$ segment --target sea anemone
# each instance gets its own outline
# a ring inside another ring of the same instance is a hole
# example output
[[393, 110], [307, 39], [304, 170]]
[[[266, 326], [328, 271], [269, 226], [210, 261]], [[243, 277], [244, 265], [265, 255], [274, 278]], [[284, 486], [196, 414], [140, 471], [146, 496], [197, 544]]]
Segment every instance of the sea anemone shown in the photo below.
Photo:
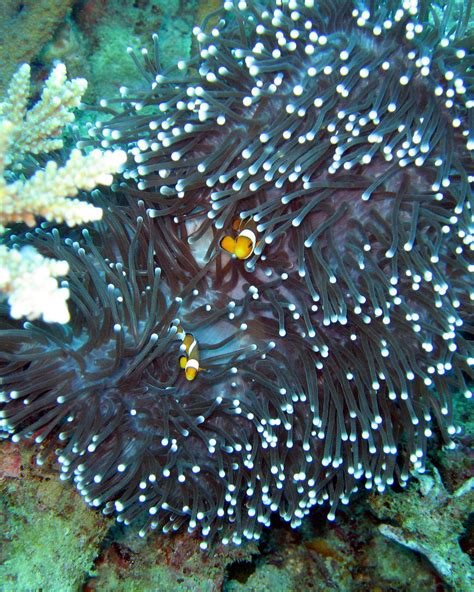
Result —
[[[57, 450], [63, 478], [73, 477], [79, 491], [92, 506], [105, 505], [104, 512], [119, 511], [119, 520], [127, 523], [145, 510], [152, 517], [159, 508], [169, 508], [169, 526], [176, 528], [186, 519], [192, 524], [204, 512], [209, 512], [213, 519], [226, 494], [224, 474], [232, 473], [246, 442], [244, 425], [239, 436], [239, 406], [234, 402], [239, 376], [237, 365], [264, 356], [274, 345], [259, 350], [246, 338], [238, 337], [239, 347], [235, 347], [239, 328], [233, 306], [219, 306], [220, 294], [214, 290], [212, 301], [202, 299], [199, 291], [205, 270], [197, 269], [163, 221], [154, 228], [141, 203], [129, 205], [123, 210], [118, 206], [107, 210], [96, 234], [84, 230], [81, 237], [62, 239], [57, 229], [46, 231], [39, 229], [25, 237], [12, 237], [12, 240], [25, 240], [51, 255], [61, 255], [72, 269], [64, 286], [71, 290], [74, 321], [68, 326], [25, 323], [22, 328], [6, 317], [2, 322], [2, 351], [0, 355], [4, 405], [2, 425], [16, 440], [33, 435], [36, 443], [47, 442], [39, 458], [40, 464], [57, 444], [46, 436], [56, 431], [61, 447]], [[177, 362], [180, 354], [178, 324], [199, 336], [200, 351], [206, 367], [193, 385], [187, 384]], [[247, 404], [258, 418], [266, 416], [249, 392]], [[159, 522], [149, 520], [148, 526], [155, 528]], [[205, 337], [208, 333], [213, 341], [207, 345]], [[176, 480], [182, 485], [176, 496]], [[271, 380], [259, 387], [268, 388]]]
[[[128, 523], [140, 516], [143, 535], [148, 528], [199, 530], [204, 538], [219, 534], [223, 542], [257, 538], [274, 511], [296, 527], [316, 503], [329, 505], [328, 519], [361, 486], [382, 491], [396, 480], [403, 485], [412, 470], [424, 471], [427, 441], [435, 432], [447, 444], [456, 431], [451, 418], [451, 394], [458, 390], [470, 398], [469, 287], [472, 197], [469, 170], [472, 72], [464, 47], [469, 10], [463, 12], [452, 2], [385, 1], [379, 6], [346, 0], [256, 2], [229, 2], [195, 31], [201, 54], [169, 71], [160, 71], [158, 50], [135, 60], [146, 81], [146, 89], [122, 89], [120, 98], [101, 105], [113, 117], [90, 131], [106, 147], [119, 144], [129, 150], [129, 165], [120, 189], [124, 196], [112, 205], [95, 238], [60, 240], [57, 231], [39, 231], [34, 241], [69, 262], [75, 313], [72, 327], [57, 330], [36, 324], [4, 328], [0, 370], [5, 390], [4, 426], [16, 439], [40, 430], [39, 441], [54, 430], [60, 433], [59, 457], [65, 477], [72, 475], [86, 500]], [[230, 259], [218, 247], [237, 219], [256, 222], [257, 243], [246, 261]], [[200, 344], [202, 370], [193, 381], [186, 381], [179, 366], [178, 325], [191, 332]]]

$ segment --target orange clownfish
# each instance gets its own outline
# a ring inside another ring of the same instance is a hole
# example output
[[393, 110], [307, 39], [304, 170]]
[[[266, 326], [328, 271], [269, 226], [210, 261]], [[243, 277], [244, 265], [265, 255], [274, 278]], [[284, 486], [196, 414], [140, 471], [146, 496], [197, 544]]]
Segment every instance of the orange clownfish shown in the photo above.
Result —
[[179, 356], [179, 362], [180, 366], [185, 372], [186, 379], [190, 381], [194, 380], [199, 371], [203, 370], [199, 364], [199, 351], [198, 344], [194, 336], [190, 333], [186, 333], [180, 324], [177, 330], [177, 335], [182, 339], [184, 346], [184, 355]]
[[244, 219], [239, 218], [233, 221], [232, 228], [237, 235], [236, 239], [229, 235], [224, 236], [221, 240], [220, 243], [221, 248], [227, 252], [235, 255], [239, 260], [244, 260], [250, 257], [253, 253], [257, 245], [257, 225], [251, 217]]

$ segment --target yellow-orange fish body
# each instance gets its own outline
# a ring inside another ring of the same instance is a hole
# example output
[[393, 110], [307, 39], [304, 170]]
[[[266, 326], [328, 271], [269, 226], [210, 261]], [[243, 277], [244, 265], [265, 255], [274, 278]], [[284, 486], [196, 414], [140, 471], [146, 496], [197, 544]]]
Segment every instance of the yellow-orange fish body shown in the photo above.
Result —
[[201, 369], [199, 363], [199, 349], [198, 344], [193, 334], [185, 332], [183, 328], [179, 324], [177, 333], [182, 339], [184, 347], [184, 355], [180, 356], [179, 361], [180, 366], [185, 372], [186, 379], [190, 381], [194, 380]]
[[240, 260], [244, 260], [249, 258], [253, 254], [257, 244], [258, 235], [257, 230], [257, 226], [252, 218], [242, 219], [238, 219], [234, 220], [232, 227], [237, 236], [235, 237], [228, 235], [224, 236], [221, 240], [220, 243], [221, 248], [227, 252], [234, 255]]

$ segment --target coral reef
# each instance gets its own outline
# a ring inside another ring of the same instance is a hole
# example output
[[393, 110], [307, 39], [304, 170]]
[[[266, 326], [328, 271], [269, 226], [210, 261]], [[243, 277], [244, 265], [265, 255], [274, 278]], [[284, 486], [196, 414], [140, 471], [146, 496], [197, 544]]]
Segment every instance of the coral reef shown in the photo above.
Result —
[[[23, 223], [34, 228], [39, 217], [71, 226], [100, 219], [102, 215], [101, 209], [85, 201], [70, 199], [83, 190], [91, 190], [100, 184], [111, 185], [113, 175], [125, 161], [125, 154], [122, 150], [108, 151], [94, 150], [85, 156], [80, 150], [72, 150], [65, 164], [60, 169], [55, 161], [51, 160], [26, 180], [21, 173], [24, 168], [25, 155], [39, 155], [63, 148], [62, 132], [65, 126], [75, 119], [71, 110], [79, 105], [88, 83], [83, 79], [67, 80], [65, 65], [58, 64], [47, 79], [40, 100], [28, 110], [30, 87], [30, 66], [24, 63], [12, 78], [4, 102], [0, 103], [0, 235], [5, 233], [7, 224]], [[70, 319], [66, 302], [70, 292], [64, 288], [59, 288], [54, 278], [66, 275], [68, 271], [67, 263], [46, 258], [29, 245], [19, 249], [0, 244], [0, 292], [7, 296], [12, 318], [25, 316], [31, 320], [41, 317], [46, 321], [65, 323]]]
[[[251, 544], [235, 548], [227, 548], [217, 545], [208, 559], [199, 549], [199, 540], [186, 534], [162, 537], [137, 538], [133, 529], [106, 529], [111, 523], [83, 505], [74, 493], [57, 497], [61, 489], [57, 476], [48, 466], [36, 467], [32, 463], [31, 449], [3, 442], [0, 457], [0, 497], [4, 516], [14, 516], [14, 525], [27, 529], [28, 523], [36, 524], [46, 516], [41, 515], [46, 505], [48, 518], [54, 524], [70, 524], [73, 533], [80, 532], [77, 545], [67, 545], [67, 553], [57, 549], [57, 538], [50, 538], [48, 526], [37, 544], [32, 544], [27, 532], [12, 545], [8, 523], [1, 529], [9, 534], [2, 548], [2, 578], [6, 592], [27, 590], [30, 560], [38, 566], [34, 583], [39, 588], [48, 589], [53, 581], [62, 584], [65, 590], [107, 590], [111, 589], [148, 591], [200, 589], [204, 589], [245, 592], [254, 589], [263, 590], [262, 583], [269, 581], [278, 592], [296, 590], [351, 592], [397, 590], [408, 592], [415, 589], [421, 592], [448, 591], [416, 554], [391, 542], [380, 534], [364, 504], [353, 505], [350, 510], [339, 514], [336, 526], [328, 527], [321, 510], [314, 513], [297, 532], [278, 523], [268, 532], [258, 550]], [[90, 558], [85, 564], [88, 551], [81, 541], [91, 541], [97, 558], [92, 566]], [[448, 456], [454, 455], [455, 451], [449, 451]], [[65, 572], [69, 577], [60, 579]]]
[[22, 62], [30, 62], [37, 55], [44, 45], [52, 36], [55, 30], [63, 20], [73, 4], [74, 0], [2, 0], [2, 15], [0, 21], [0, 93], [4, 90], [12, 76]]
[[[154, 33], [159, 34], [160, 43], [160, 59], [164, 67], [169, 67], [185, 57], [189, 57], [192, 37], [191, 30], [195, 20], [196, 7], [200, 4], [196, 0], [180, 1], [148, 0], [136, 3], [120, 0], [86, 0], [75, 16], [74, 26], [66, 25], [62, 35], [46, 49], [45, 58], [58, 51], [62, 52], [75, 47], [77, 35], [82, 36], [88, 52], [87, 65], [93, 96], [100, 98], [116, 94], [121, 85], [134, 85], [137, 79], [135, 63], [127, 58], [125, 52], [128, 47], [138, 50], [146, 44]], [[72, 51], [66, 61], [74, 60], [76, 54]]]
[[[471, 203], [469, 164], [470, 75], [465, 47], [468, 16], [449, 1], [432, 7], [425, 2], [388, 0], [370, 11], [353, 2], [276, 1], [269, 10], [265, 2], [224, 2], [214, 27], [195, 30], [201, 53], [176, 68], [160, 69], [158, 45], [135, 60], [144, 80], [142, 87], [122, 88], [119, 99], [101, 102], [110, 120], [91, 129], [91, 143], [127, 149], [130, 158], [121, 184], [95, 199], [105, 212], [102, 220], [80, 236], [46, 226], [29, 236], [32, 246], [68, 263], [73, 322], [67, 327], [22, 326], [5, 317], [1, 322], [2, 427], [15, 441], [32, 437], [44, 446], [41, 459], [58, 446], [63, 479], [71, 478], [87, 503], [138, 527], [142, 536], [149, 530], [199, 532], [202, 550], [214, 542], [257, 541], [275, 513], [296, 528], [315, 505], [326, 505], [329, 520], [360, 489], [383, 491], [395, 482], [404, 487], [412, 471], [423, 472], [429, 437], [449, 444], [456, 431], [452, 421], [451, 392], [458, 391], [470, 398], [469, 296]], [[219, 250], [219, 243], [249, 217], [255, 224], [256, 239], [246, 262], [230, 259]], [[194, 381], [187, 381], [180, 367], [180, 326], [199, 343], [201, 369]], [[313, 549], [323, 556], [328, 547], [313, 541]]]
[[0, 487], [1, 523], [3, 542], [0, 561], [0, 588], [4, 591], [29, 592], [42, 589], [69, 592], [76, 592], [91, 569], [108, 526], [107, 520], [80, 504], [74, 491], [64, 495], [64, 488], [55, 475], [44, 469], [39, 473], [39, 469], [32, 464], [32, 451], [25, 447], [15, 453], [19, 456], [18, 475], [5, 474], [4, 467], [5, 450], [2, 450]]
[[87, 584], [88, 590], [113, 590], [118, 588], [124, 592], [140, 592], [151, 589], [155, 592], [181, 591], [192, 592], [199, 590], [203, 592], [213, 592], [222, 589], [227, 566], [235, 562], [239, 564], [250, 559], [252, 555], [258, 553], [255, 545], [251, 543], [242, 547], [225, 547], [217, 544], [213, 553], [207, 556], [202, 553], [197, 539], [184, 533], [172, 537], [154, 537], [144, 541], [131, 534], [121, 537], [120, 542], [109, 546], [96, 566], [94, 577]]
[[321, 510], [315, 510], [298, 531], [291, 531], [278, 524], [274, 524], [270, 532], [266, 533], [259, 547], [260, 553], [245, 565], [235, 564], [229, 571], [223, 592], [249, 592], [255, 590], [276, 590], [283, 592], [298, 590], [321, 592], [332, 590], [339, 592], [360, 592], [368, 590], [376, 592], [399, 590], [405, 592], [416, 590], [421, 592], [444, 591], [440, 581], [430, 568], [421, 558], [409, 550], [396, 546], [381, 535], [364, 502], [352, 504], [350, 510], [340, 512], [335, 525], [328, 525]]
[[431, 474], [419, 475], [404, 494], [389, 493], [385, 496], [372, 496], [370, 503], [372, 508], [382, 523], [379, 527], [380, 532], [389, 539], [420, 553], [427, 558], [436, 570], [453, 589], [460, 592], [472, 589], [474, 579], [471, 558], [460, 549], [459, 540], [464, 531], [468, 516], [474, 506], [474, 478], [470, 478], [458, 489], [451, 494], [445, 489], [437, 469], [433, 466]]
[[273, 565], [269, 565], [266, 569], [257, 572], [251, 575], [244, 585], [234, 581], [229, 584], [225, 587], [226, 592], [257, 592], [275, 590], [282, 592], [288, 592], [294, 589], [294, 580], [291, 576], [291, 572], [280, 569]]

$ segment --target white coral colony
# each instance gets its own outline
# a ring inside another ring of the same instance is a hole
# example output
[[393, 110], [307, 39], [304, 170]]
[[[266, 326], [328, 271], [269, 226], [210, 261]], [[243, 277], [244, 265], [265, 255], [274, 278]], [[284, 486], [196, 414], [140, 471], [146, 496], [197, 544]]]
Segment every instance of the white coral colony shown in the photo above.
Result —
[[[29, 110], [28, 105], [30, 86], [30, 66], [23, 63], [13, 77], [4, 102], [0, 103], [0, 235], [6, 232], [6, 225], [21, 222], [33, 228], [39, 218], [72, 226], [98, 220], [102, 217], [102, 209], [79, 199], [72, 199], [81, 190], [92, 190], [98, 185], [110, 185], [114, 176], [126, 159], [125, 151], [119, 150], [94, 150], [87, 155], [76, 149], [72, 150], [65, 164], [60, 167], [53, 159], [27, 179], [21, 174], [23, 157], [28, 154], [37, 155], [63, 148], [62, 132], [65, 126], [75, 119], [71, 110], [78, 106], [87, 87], [87, 81], [79, 78], [68, 81], [65, 64], [59, 64], [53, 69], [45, 84], [40, 100]], [[10, 248], [0, 243], [0, 294], [7, 297], [12, 318], [25, 317], [30, 320], [42, 317], [44, 321], [66, 323], [70, 319], [67, 303], [69, 292], [67, 288], [58, 286], [56, 278], [68, 274], [67, 261], [58, 261], [43, 256], [34, 247]]]

